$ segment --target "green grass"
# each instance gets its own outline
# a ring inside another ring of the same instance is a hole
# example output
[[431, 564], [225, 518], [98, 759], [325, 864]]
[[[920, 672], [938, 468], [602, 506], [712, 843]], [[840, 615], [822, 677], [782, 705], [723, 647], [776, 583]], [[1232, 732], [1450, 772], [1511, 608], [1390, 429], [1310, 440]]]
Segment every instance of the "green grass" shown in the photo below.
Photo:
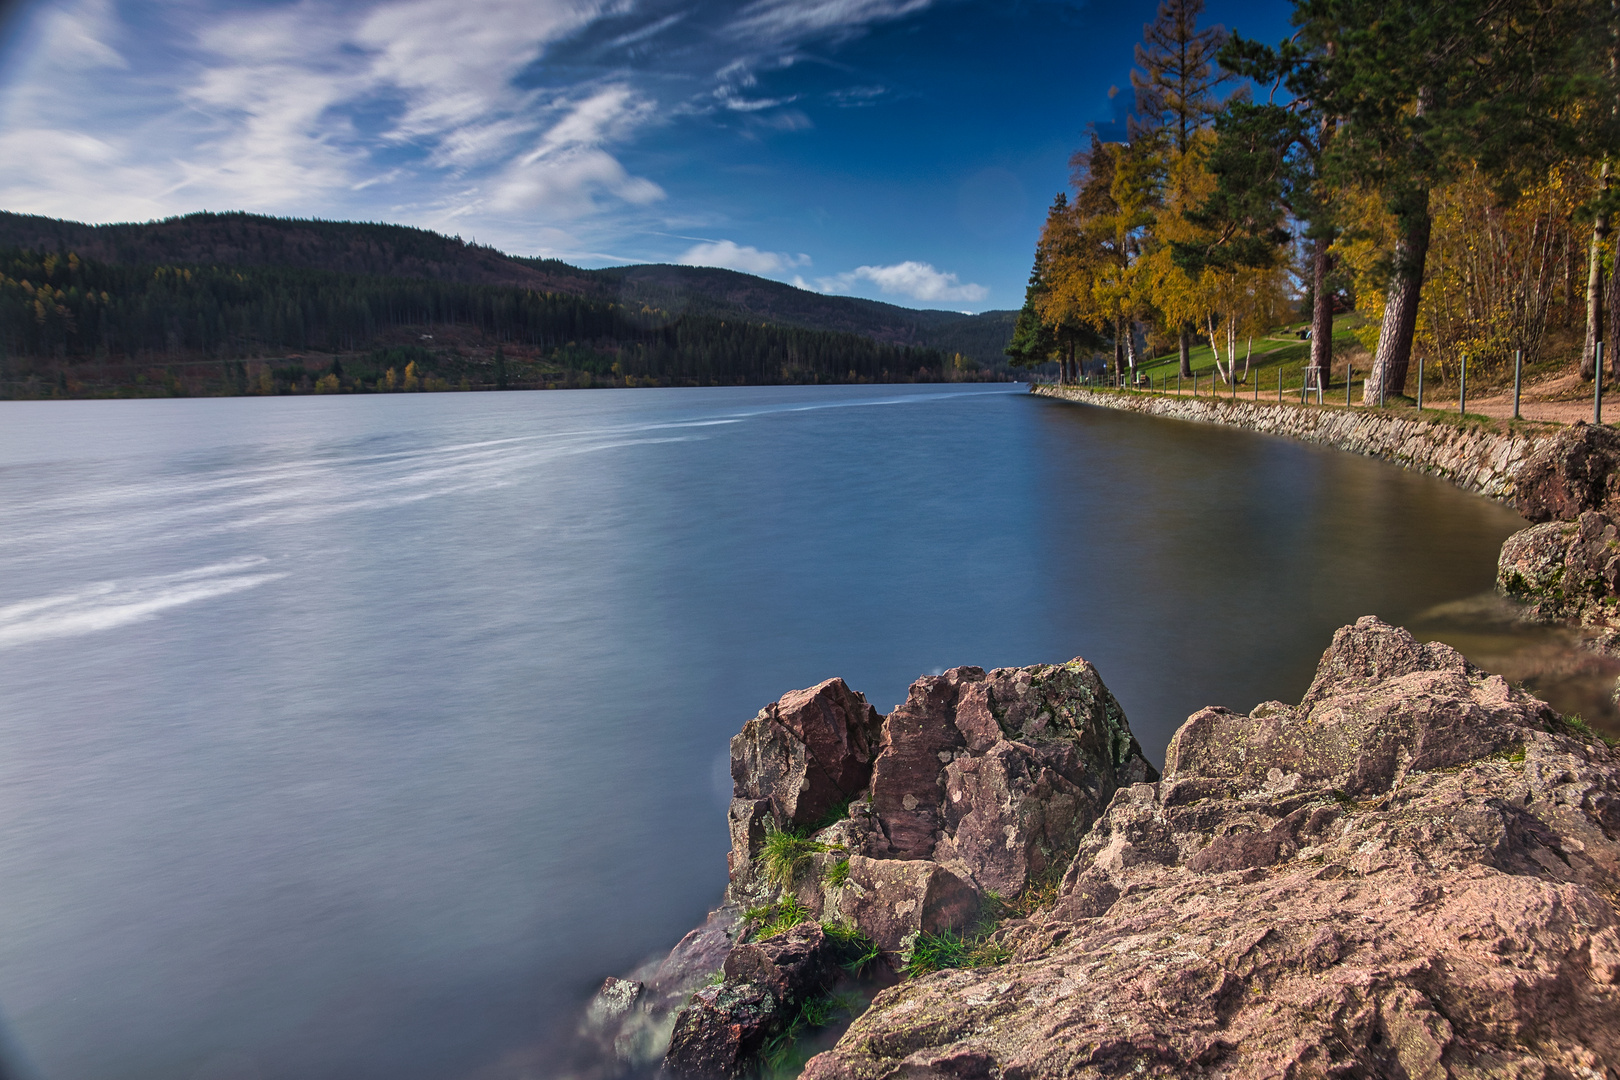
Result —
[[846, 856], [828, 868], [824, 877], [825, 882], [829, 885], [836, 887], [842, 887], [848, 882], [850, 870], [850, 859]]
[[1590, 740], [1600, 740], [1611, 748], [1615, 747], [1620, 741], [1609, 735], [1595, 729], [1579, 714], [1571, 714], [1562, 718], [1562, 724], [1565, 729], [1565, 733], [1572, 734]]
[[853, 1017], [863, 1010], [864, 1001], [855, 993], [817, 995], [806, 999], [786, 1029], [767, 1042], [761, 1053], [761, 1080], [791, 1080], [799, 1076], [810, 1056], [798, 1045], [800, 1039], [809, 1032], [826, 1027], [845, 1016]]
[[857, 975], [861, 974], [867, 966], [880, 957], [882, 951], [869, 936], [852, 923], [834, 920], [822, 922], [823, 931], [832, 941], [841, 966]]
[[780, 830], [772, 823], [767, 825], [767, 833], [760, 854], [756, 857], [768, 881], [784, 889], [792, 887], [802, 866], [818, 853], [836, 850], [835, 846], [814, 841], [798, 830]]
[[832, 806], [807, 830], [807, 834], [813, 834], [834, 824], [845, 819], [849, 816], [849, 809], [853, 800], [846, 797]]
[[908, 978], [948, 968], [976, 968], [1000, 965], [1010, 958], [1010, 951], [1006, 945], [991, 941], [973, 931], [965, 935], [953, 930], [945, 930], [938, 934], [919, 933], [905, 959], [903, 974]]
[[743, 916], [745, 923], [750, 924], [749, 936], [756, 940], [773, 937], [809, 920], [810, 912], [794, 896], [785, 896], [766, 904], [745, 909]]

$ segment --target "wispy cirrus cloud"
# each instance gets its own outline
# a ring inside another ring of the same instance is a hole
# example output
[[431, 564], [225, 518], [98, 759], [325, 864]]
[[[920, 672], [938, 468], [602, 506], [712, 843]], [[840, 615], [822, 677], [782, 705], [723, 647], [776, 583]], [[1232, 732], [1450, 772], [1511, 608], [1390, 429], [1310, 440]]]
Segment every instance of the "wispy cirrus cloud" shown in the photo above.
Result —
[[797, 277], [794, 282], [798, 287], [829, 293], [848, 293], [862, 282], [871, 283], [884, 293], [922, 302], [975, 302], [983, 300], [989, 293], [983, 285], [960, 282], [958, 274], [940, 271], [927, 262], [906, 261], [895, 265], [881, 266], [863, 265], [852, 271], [829, 277], [817, 278], [813, 285]]
[[[184, 5], [151, 5], [132, 0], [34, 0], [28, 29], [0, 86], [0, 208], [94, 221], [150, 219], [204, 208], [387, 220], [470, 234], [510, 250], [605, 260], [604, 250], [669, 259], [669, 249], [636, 252], [646, 237], [727, 229], [728, 207], [675, 205], [662, 169], [691, 170], [665, 131], [697, 125], [756, 146], [815, 127], [812, 110], [871, 103], [892, 93], [868, 77], [840, 90], [819, 78], [801, 89], [782, 73], [814, 59], [818, 73], [838, 71], [832, 50], [882, 24], [913, 16], [946, 0], [268, 0], [190, 0]], [[973, 299], [984, 291], [926, 263], [904, 262], [817, 279], [822, 291], [877, 291], [928, 302]], [[809, 266], [810, 257], [722, 239], [693, 244], [675, 259], [782, 277]]]
[[677, 258], [676, 262], [683, 265], [718, 267], [763, 275], [780, 273], [794, 268], [808, 265], [812, 260], [805, 254], [794, 255], [761, 250], [752, 246], [739, 245], [729, 239], [696, 244]]
[[755, 0], [742, 9], [727, 28], [732, 36], [758, 46], [779, 48], [785, 45], [797, 45], [810, 38], [829, 35], [839, 37], [859, 33], [873, 23], [892, 21], [921, 11], [932, 5], [936, 0]]

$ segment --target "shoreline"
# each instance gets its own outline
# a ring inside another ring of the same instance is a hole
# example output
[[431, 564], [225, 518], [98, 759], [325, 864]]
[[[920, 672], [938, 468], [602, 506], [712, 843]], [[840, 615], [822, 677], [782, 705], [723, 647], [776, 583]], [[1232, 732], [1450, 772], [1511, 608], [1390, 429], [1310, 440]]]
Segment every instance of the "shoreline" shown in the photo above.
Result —
[[1334, 448], [1390, 462], [1410, 470], [1439, 477], [1464, 490], [1502, 502], [1513, 503], [1518, 493], [1517, 474], [1535, 453], [1549, 445], [1563, 428], [1543, 422], [1507, 423], [1507, 430], [1494, 430], [1492, 421], [1474, 417], [1455, 418], [1439, 412], [1422, 418], [1383, 413], [1357, 407], [1297, 405], [1275, 402], [1166, 396], [1155, 393], [1031, 383], [1030, 393], [1034, 396], [1169, 419], [1228, 426]]

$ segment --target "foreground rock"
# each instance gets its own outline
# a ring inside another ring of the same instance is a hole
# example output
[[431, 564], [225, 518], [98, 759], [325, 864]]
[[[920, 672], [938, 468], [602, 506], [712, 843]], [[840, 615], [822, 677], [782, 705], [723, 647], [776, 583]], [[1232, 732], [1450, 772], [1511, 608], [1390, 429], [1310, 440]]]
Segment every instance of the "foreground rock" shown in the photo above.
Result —
[[1576, 423], [1540, 445], [1519, 467], [1514, 478], [1514, 506], [1529, 522], [1572, 521], [1591, 510], [1620, 515], [1620, 433], [1609, 427]]
[[814, 1058], [804, 1074], [819, 1080], [897, 1077], [1007, 1078], [1132, 1076], [1591, 1077], [1620, 1075], [1620, 842], [1620, 763], [1605, 745], [1566, 725], [1546, 704], [1471, 666], [1449, 646], [1417, 643], [1403, 630], [1367, 618], [1338, 632], [1301, 704], [1267, 703], [1246, 716], [1210, 708], [1192, 717], [1171, 742], [1164, 780], [1121, 788], [1081, 846], [1052, 911], [1002, 929], [1014, 958], [1000, 967], [935, 973], [886, 990], [829, 1053]]
[[[1088, 662], [991, 671], [966, 667], [916, 681], [903, 704], [885, 718], [838, 678], [790, 694], [762, 709], [733, 740], [729, 901], [662, 962], [626, 979], [608, 979], [587, 1010], [580, 1034], [597, 1049], [599, 1077], [635, 1072], [660, 1059], [671, 1077], [739, 1078], [759, 1071], [762, 1054], [799, 1031], [814, 1008], [851, 979], [842, 965], [875, 947], [888, 968], [899, 967], [916, 936], [962, 928], [979, 918], [988, 889], [1012, 898], [1035, 880], [1056, 880], [1118, 788], [1154, 777], [1116, 702]], [[741, 917], [746, 908], [777, 913], [774, 933]], [[774, 833], [785, 856], [773, 864], [765, 855]], [[846, 935], [834, 942], [820, 924], [824, 919]]]
[[[995, 670], [965, 667], [916, 680], [902, 703], [872, 731], [873, 711], [837, 679], [791, 695], [760, 712], [731, 743], [735, 797], [731, 806], [731, 900], [744, 906], [765, 903], [785, 890], [815, 917], [852, 922], [887, 952], [898, 952], [918, 933], [960, 928], [975, 918], [986, 890], [1014, 898], [1034, 881], [1060, 876], [1090, 826], [1120, 786], [1155, 778], [1118, 705], [1090, 664], [1078, 658], [1066, 664]], [[784, 883], [763, 858], [770, 834], [820, 826], [807, 840], [811, 857]], [[830, 809], [833, 792], [844, 794], [848, 809], [837, 821], [815, 816]], [[809, 711], [826, 721], [817, 725], [783, 720]], [[836, 756], [840, 765], [819, 770], [799, 765]], [[837, 772], [838, 783], [817, 780]], [[811, 711], [805, 702], [825, 701]]]

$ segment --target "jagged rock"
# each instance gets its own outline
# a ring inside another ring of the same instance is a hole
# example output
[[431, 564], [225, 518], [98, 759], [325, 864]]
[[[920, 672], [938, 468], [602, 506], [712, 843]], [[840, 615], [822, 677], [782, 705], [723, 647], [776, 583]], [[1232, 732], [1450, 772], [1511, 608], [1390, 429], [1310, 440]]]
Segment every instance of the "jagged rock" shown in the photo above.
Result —
[[850, 855], [847, 883], [838, 887], [824, 887], [824, 917], [846, 920], [863, 930], [883, 951], [895, 952], [904, 948], [920, 931], [936, 934], [948, 929], [958, 929], [970, 923], [980, 910], [982, 896], [972, 881], [931, 860], [874, 859]]
[[634, 1006], [645, 986], [638, 981], [609, 977], [603, 984], [587, 1009], [587, 1022], [594, 1027], [602, 1027], [619, 1020]]
[[766, 940], [736, 946], [725, 959], [722, 983], [701, 988], [678, 1016], [663, 1067], [670, 1076], [706, 1080], [744, 1076], [754, 1069], [767, 1040], [786, 1029], [805, 999], [828, 988], [837, 971], [833, 950], [819, 924], [807, 922]]
[[[851, 805], [848, 817], [815, 834], [814, 840], [836, 851], [818, 859], [794, 889], [809, 911], [880, 920], [878, 925], [861, 927], [880, 942], [898, 941], [924, 927], [931, 932], [962, 925], [939, 918], [970, 920], [978, 906], [965, 900], [959, 886], [1016, 896], [1035, 878], [1060, 875], [1084, 834], [1118, 786], [1156, 777], [1128, 728], [1123, 712], [1090, 664], [1078, 658], [1066, 664], [1002, 669], [958, 668], [914, 682], [905, 701], [882, 721], [868, 789]], [[731, 805], [731, 896], [742, 903], [758, 902], [772, 892], [757, 872], [756, 862], [770, 827], [789, 829], [780, 798], [769, 793], [791, 786], [793, 773], [777, 763], [796, 760], [777, 717], [809, 711], [795, 704], [837, 686], [841, 701], [856, 696], [836, 681], [788, 696], [760, 713], [733, 742], [734, 799]], [[860, 859], [944, 865], [947, 875], [928, 868], [875, 874]], [[851, 861], [851, 884], [829, 890], [821, 879], [832, 863], [847, 856]], [[863, 898], [868, 888], [886, 897], [881, 903]]]
[[822, 987], [835, 974], [832, 953], [823, 930], [816, 923], [806, 923], [765, 940], [738, 945], [727, 958], [722, 971], [727, 982], [752, 982], [767, 987], [779, 1000], [796, 1001]]
[[1578, 422], [1542, 444], [1520, 466], [1514, 478], [1514, 506], [1529, 522], [1574, 521], [1587, 511], [1597, 510], [1620, 516], [1620, 485], [1615, 476], [1620, 466], [1620, 433], [1606, 426], [1593, 426]]
[[803, 1075], [814, 1080], [877, 1080], [890, 1077], [1019, 1078], [1133, 1076], [1597, 1077], [1620, 1074], [1620, 757], [1531, 696], [1476, 668], [1447, 646], [1418, 643], [1399, 629], [1366, 618], [1338, 632], [1301, 704], [1267, 703], [1246, 716], [1204, 709], [1176, 733], [1162, 782], [1121, 787], [1074, 857], [1056, 910], [1003, 928], [1014, 958], [1002, 967], [934, 973], [884, 991], [830, 1051], [813, 1059]]
[[871, 805], [892, 859], [930, 859], [951, 866], [983, 888], [1015, 896], [1034, 878], [1065, 865], [1087, 829], [1119, 785], [1154, 778], [1117, 703], [1088, 661], [1077, 659], [1065, 664], [1003, 669], [959, 668], [914, 682], [905, 702], [884, 721], [884, 742], [873, 771]]
[[780, 1029], [781, 1001], [766, 987], [750, 982], [727, 983], [701, 988], [679, 1016], [664, 1064], [664, 1071], [671, 1076], [699, 1080], [720, 1080], [744, 1076], [751, 1070], [767, 1040]]
[[1620, 624], [1620, 538], [1614, 517], [1588, 509], [1575, 521], [1550, 521], [1516, 533], [1504, 543], [1499, 557], [1498, 588], [1505, 594], [1529, 605], [1526, 616], [1536, 621], [1568, 621], [1601, 628]]
[[836, 677], [808, 689], [790, 693], [760, 711], [731, 742], [731, 766], [735, 799], [747, 801], [767, 800], [781, 828], [814, 826], [840, 803], [848, 802], [867, 787], [881, 727], [881, 717], [865, 698]]

